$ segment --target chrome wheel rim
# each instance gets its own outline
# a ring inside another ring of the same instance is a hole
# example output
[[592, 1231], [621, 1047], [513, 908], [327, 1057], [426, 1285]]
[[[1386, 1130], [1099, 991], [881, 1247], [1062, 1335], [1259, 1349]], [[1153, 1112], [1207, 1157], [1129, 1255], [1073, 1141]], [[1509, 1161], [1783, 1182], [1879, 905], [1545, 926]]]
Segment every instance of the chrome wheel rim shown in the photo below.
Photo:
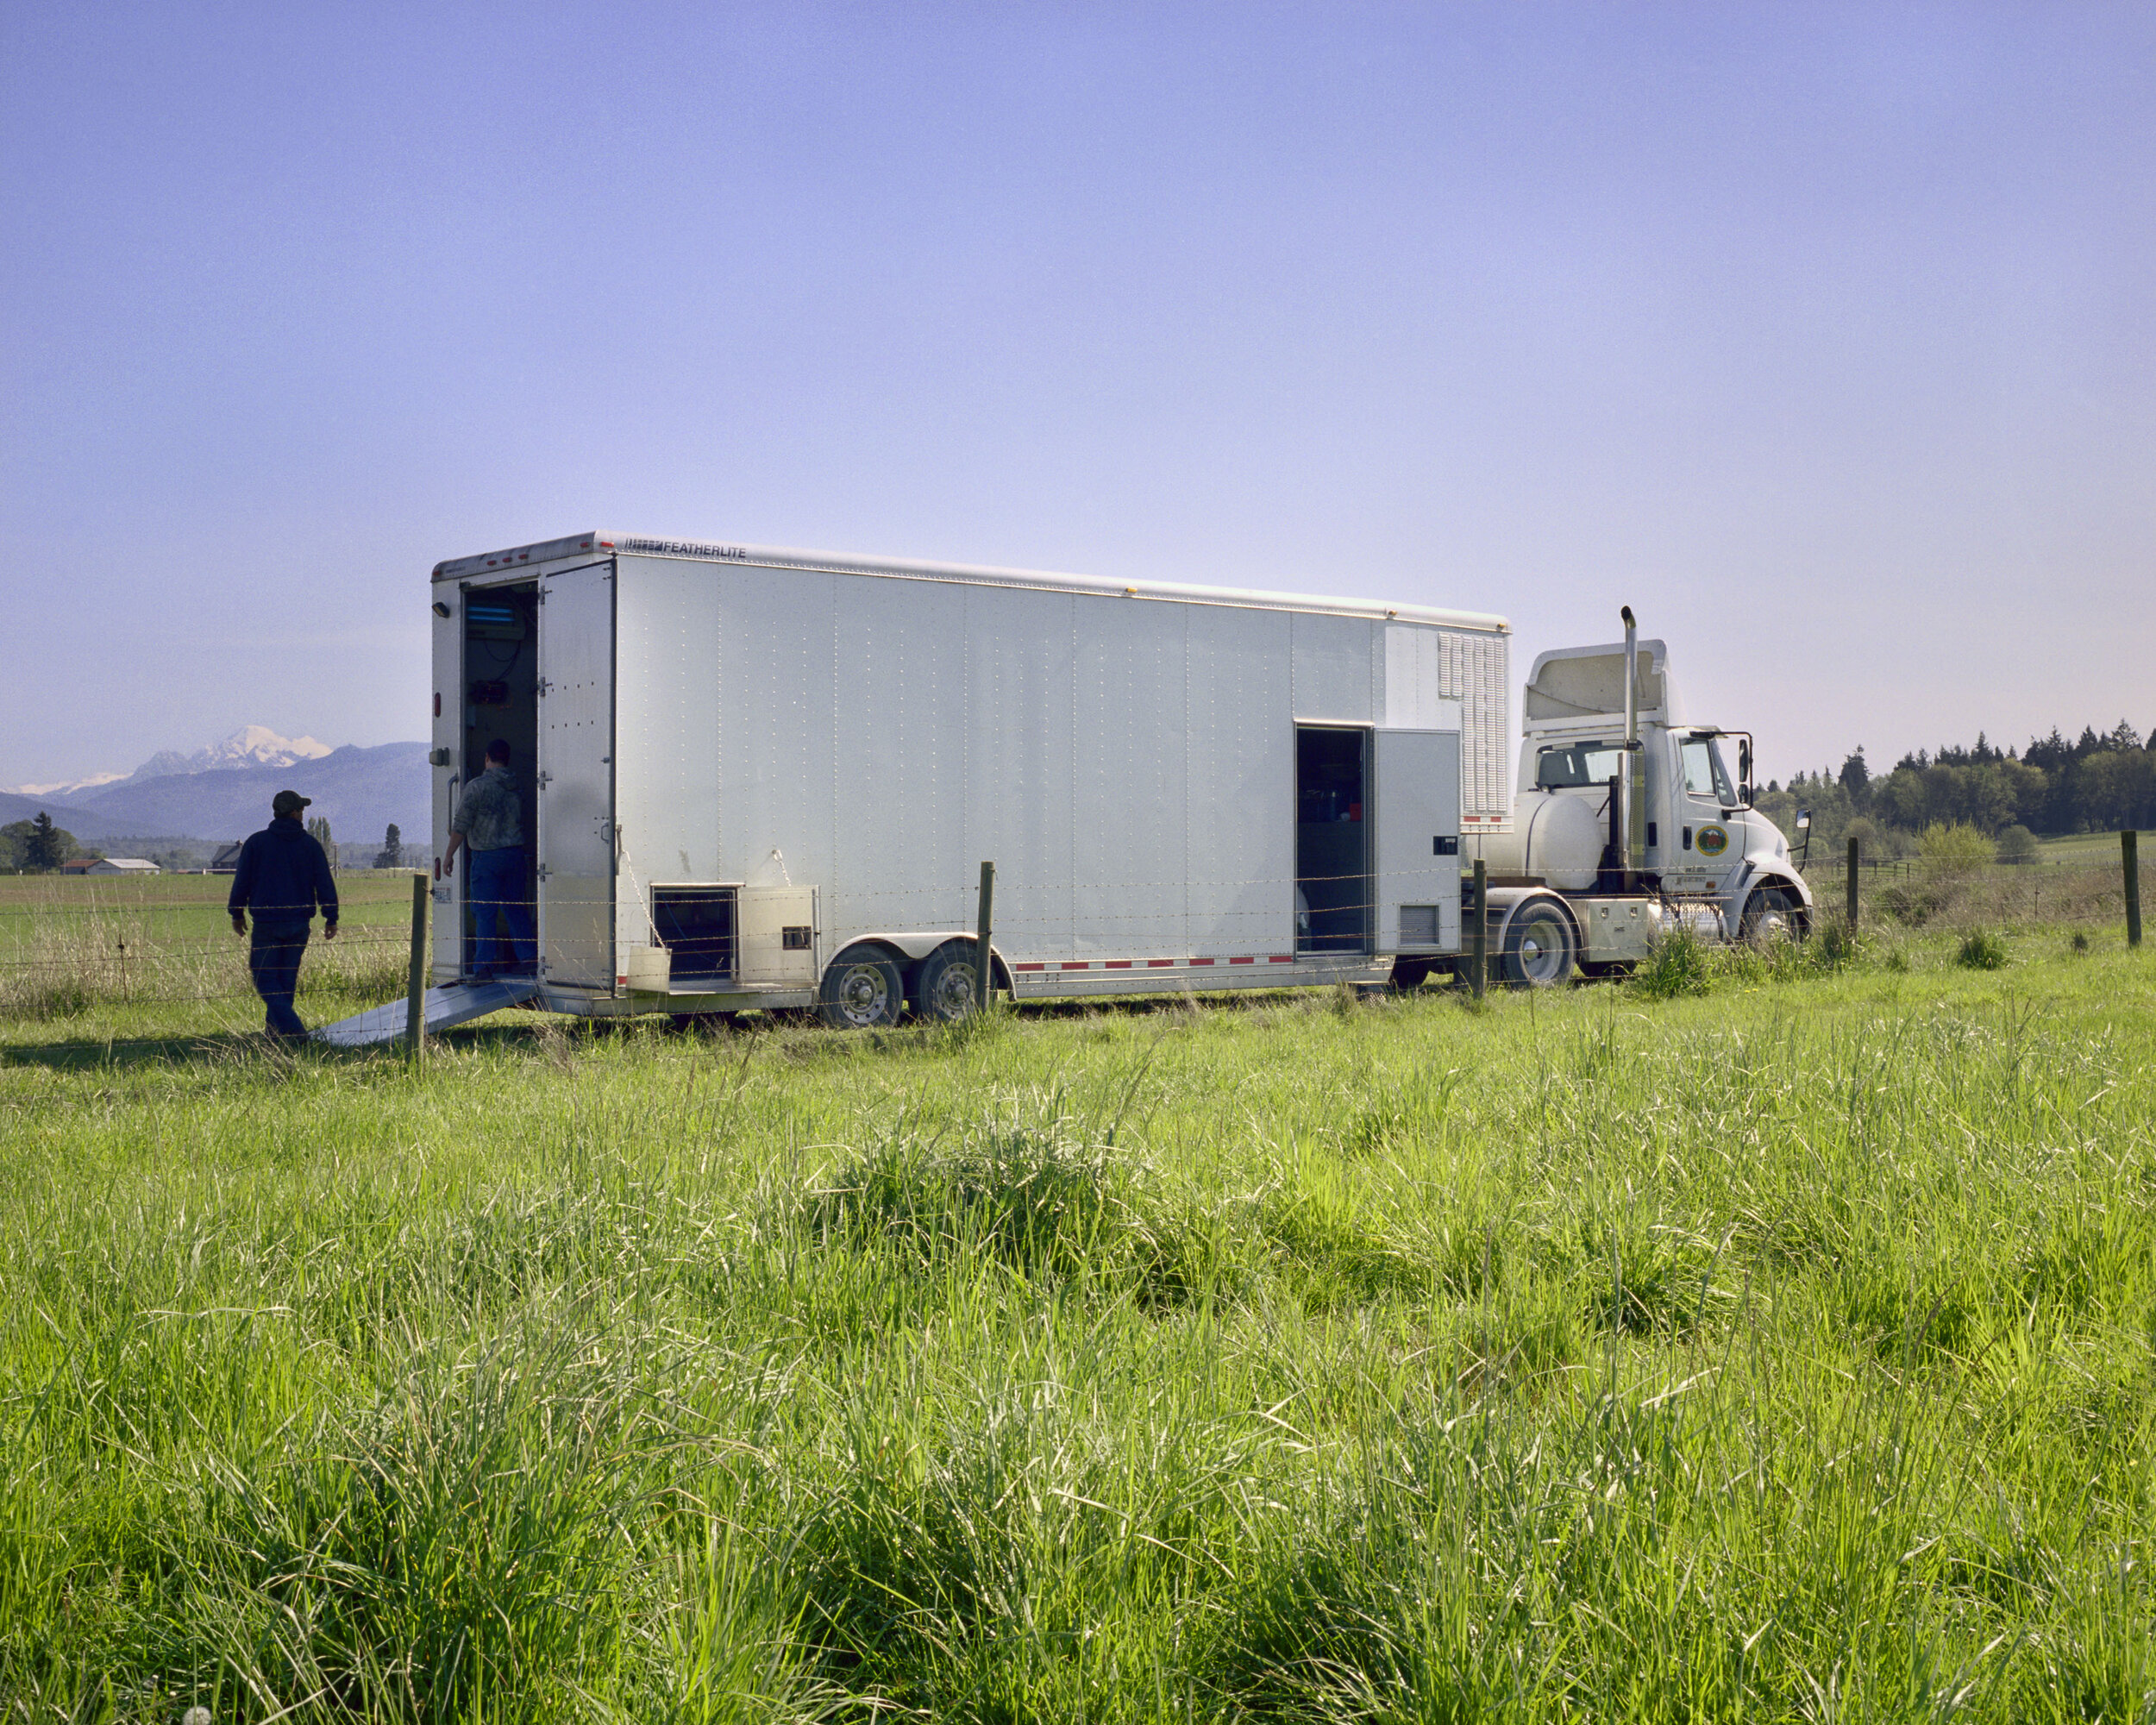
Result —
[[1766, 944], [1775, 939], [1790, 938], [1792, 932], [1789, 913], [1783, 906], [1773, 900], [1762, 898], [1757, 908], [1751, 911], [1745, 919], [1745, 933], [1750, 939], [1758, 944]]
[[889, 992], [887, 979], [881, 967], [872, 963], [856, 963], [841, 974], [835, 993], [839, 1013], [849, 1023], [864, 1027], [883, 1022], [888, 1013]]
[[1553, 926], [1551, 918], [1537, 917], [1522, 930], [1518, 953], [1521, 970], [1532, 984], [1541, 986], [1554, 982], [1561, 974], [1567, 946], [1561, 931]]
[[975, 969], [969, 961], [956, 960], [940, 966], [931, 993], [929, 1007], [936, 1016], [948, 1019], [966, 1016], [975, 1009]]

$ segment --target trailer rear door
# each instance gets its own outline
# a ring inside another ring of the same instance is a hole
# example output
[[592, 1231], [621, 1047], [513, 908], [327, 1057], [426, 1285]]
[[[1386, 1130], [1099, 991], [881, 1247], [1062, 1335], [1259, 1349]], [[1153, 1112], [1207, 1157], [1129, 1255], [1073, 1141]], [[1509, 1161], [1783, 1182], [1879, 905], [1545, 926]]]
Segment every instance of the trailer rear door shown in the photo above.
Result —
[[1379, 729], [1375, 733], [1374, 897], [1376, 906], [1374, 950], [1380, 952], [1457, 951], [1459, 947], [1460, 734], [1457, 730]]
[[613, 822], [615, 582], [611, 562], [558, 574], [542, 581], [539, 625], [541, 687], [538, 729], [538, 930], [545, 980], [556, 986], [615, 988], [613, 913], [615, 858]]

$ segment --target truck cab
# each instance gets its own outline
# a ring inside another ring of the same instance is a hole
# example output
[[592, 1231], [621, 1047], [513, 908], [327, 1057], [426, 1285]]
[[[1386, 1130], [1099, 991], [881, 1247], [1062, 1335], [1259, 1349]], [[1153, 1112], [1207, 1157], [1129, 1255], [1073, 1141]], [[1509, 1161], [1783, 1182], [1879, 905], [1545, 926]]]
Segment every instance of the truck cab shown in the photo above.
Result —
[[[1749, 734], [1689, 721], [1676, 692], [1662, 640], [1557, 649], [1538, 656], [1525, 692], [1518, 779], [1511, 822], [1479, 843], [1491, 886], [1486, 909], [1491, 947], [1511, 981], [1558, 982], [1574, 968], [1601, 969], [1637, 960], [1662, 929], [1681, 921], [1708, 938], [1727, 940], [1806, 932], [1812, 900], [1780, 830], [1752, 806]], [[1533, 922], [1535, 952], [1520, 963], [1522, 918]]]

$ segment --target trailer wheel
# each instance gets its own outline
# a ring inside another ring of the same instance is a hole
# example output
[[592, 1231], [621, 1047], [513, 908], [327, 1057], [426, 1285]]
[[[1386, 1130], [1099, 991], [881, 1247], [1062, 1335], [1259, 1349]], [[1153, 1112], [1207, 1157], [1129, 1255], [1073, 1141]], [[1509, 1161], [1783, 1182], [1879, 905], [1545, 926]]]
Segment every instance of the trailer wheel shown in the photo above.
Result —
[[922, 963], [917, 986], [917, 1006], [924, 1015], [937, 1021], [951, 1022], [971, 1016], [976, 1007], [975, 942], [954, 940], [937, 949]]
[[1795, 903], [1786, 893], [1778, 888], [1761, 888], [1750, 895], [1739, 922], [1742, 939], [1764, 944], [1777, 938], [1798, 938], [1801, 932]]
[[1567, 982], [1575, 970], [1577, 944], [1570, 920], [1553, 903], [1531, 903], [1514, 916], [1506, 935], [1501, 962], [1504, 981], [1514, 987], [1551, 988]]
[[819, 1013], [824, 1024], [835, 1029], [868, 1029], [896, 1026], [904, 1005], [903, 982], [897, 964], [881, 949], [862, 945], [842, 952], [825, 974], [818, 993]]
[[1430, 975], [1436, 961], [1420, 958], [1397, 957], [1390, 977], [1390, 986], [1396, 990], [1406, 991], [1419, 988]]

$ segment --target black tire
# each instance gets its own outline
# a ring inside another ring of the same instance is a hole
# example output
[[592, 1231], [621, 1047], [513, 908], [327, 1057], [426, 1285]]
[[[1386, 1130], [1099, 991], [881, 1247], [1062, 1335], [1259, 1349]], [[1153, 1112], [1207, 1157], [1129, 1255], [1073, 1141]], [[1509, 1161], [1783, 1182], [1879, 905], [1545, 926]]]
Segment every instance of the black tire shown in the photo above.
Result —
[[1390, 979], [1390, 986], [1396, 990], [1406, 991], [1420, 988], [1430, 975], [1435, 961], [1426, 958], [1403, 957], [1396, 958]]
[[818, 992], [818, 1013], [824, 1023], [831, 1028], [861, 1030], [893, 1027], [899, 1022], [905, 1003], [903, 981], [897, 963], [881, 948], [858, 946], [841, 953], [826, 971]]
[[953, 940], [937, 949], [922, 963], [916, 984], [916, 1010], [926, 1018], [937, 1022], [952, 1022], [971, 1016], [976, 1009], [975, 941]]
[[1802, 939], [1804, 930], [1796, 901], [1782, 888], [1768, 887], [1755, 890], [1748, 899], [1739, 923], [1742, 939], [1761, 944], [1777, 938]]
[[1514, 914], [1507, 931], [1500, 964], [1501, 979], [1511, 987], [1551, 988], [1562, 986], [1572, 978], [1577, 961], [1577, 940], [1568, 916], [1556, 904], [1543, 900], [1530, 903]]

